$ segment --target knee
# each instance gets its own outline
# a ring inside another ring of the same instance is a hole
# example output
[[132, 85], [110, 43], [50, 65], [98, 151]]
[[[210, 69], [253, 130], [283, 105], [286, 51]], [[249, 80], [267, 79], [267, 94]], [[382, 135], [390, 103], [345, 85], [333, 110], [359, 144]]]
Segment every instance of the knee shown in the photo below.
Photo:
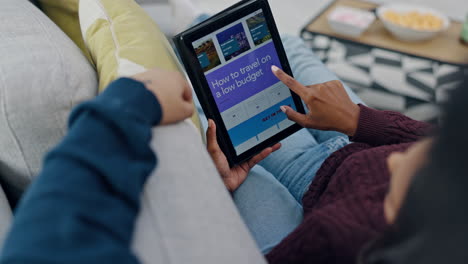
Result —
[[281, 37], [283, 43], [286, 50], [292, 49], [300, 45], [304, 44], [303, 40], [300, 37], [291, 35], [289, 34], [283, 34]]

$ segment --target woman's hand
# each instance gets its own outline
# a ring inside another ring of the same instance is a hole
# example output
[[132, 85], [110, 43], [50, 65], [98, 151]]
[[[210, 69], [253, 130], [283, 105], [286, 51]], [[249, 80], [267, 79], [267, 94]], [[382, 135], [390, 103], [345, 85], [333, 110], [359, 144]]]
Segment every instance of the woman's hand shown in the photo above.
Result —
[[282, 146], [278, 143], [271, 147], [267, 148], [260, 153], [255, 156], [248, 161], [230, 168], [227, 160], [224, 154], [220, 148], [217, 142], [216, 133], [216, 126], [213, 120], [209, 119], [208, 122], [209, 126], [206, 134], [207, 138], [207, 145], [208, 151], [215, 164], [216, 167], [222, 178], [227, 189], [232, 192], [236, 190], [245, 180], [250, 170], [258, 163], [264, 159], [268, 156], [273, 152], [277, 150]]
[[192, 92], [188, 83], [180, 72], [157, 69], [153, 69], [133, 76], [133, 78], [145, 84], [146, 88], [152, 92], [157, 97], [162, 109], [162, 119], [161, 124], [165, 125], [166, 124], [176, 123], [192, 116], [194, 109], [192, 99]]
[[301, 97], [309, 109], [309, 113], [305, 115], [297, 112], [287, 106], [282, 106], [281, 109], [287, 115], [289, 119], [304, 127], [323, 130], [332, 130], [341, 132], [349, 136], [353, 136], [356, 132], [360, 111], [359, 106], [352, 102], [340, 81], [331, 81], [321, 84], [306, 86], [301, 84], [293, 78], [277, 67], [273, 65], [272, 70], [275, 75], [293, 91]]

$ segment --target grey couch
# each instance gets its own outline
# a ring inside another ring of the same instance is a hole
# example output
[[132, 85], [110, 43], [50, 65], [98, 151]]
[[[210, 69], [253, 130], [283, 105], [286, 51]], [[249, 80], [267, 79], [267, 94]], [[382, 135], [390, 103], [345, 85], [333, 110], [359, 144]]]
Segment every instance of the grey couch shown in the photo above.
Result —
[[[88, 63], [74, 43], [51, 21], [38, 9], [26, 0], [0, 0], [0, 136], [0, 183], [10, 203], [6, 202], [4, 194], [0, 194], [0, 208], [2, 216], [0, 220], [0, 232], [4, 232], [10, 224], [11, 218], [11, 212], [10, 208], [14, 206], [22, 193], [38, 173], [45, 153], [62, 138], [66, 131], [67, 118], [71, 108], [75, 105], [94, 96], [97, 91], [97, 83], [96, 73], [92, 66]], [[0, 233], [1, 238], [5, 233]]]
[[[0, 130], [3, 134], [0, 138], [0, 181], [11, 203], [15, 204], [21, 194], [40, 169], [44, 153], [64, 135], [66, 127], [66, 119], [71, 108], [82, 101], [96, 95], [96, 72], [73, 43], [58, 27], [36, 8], [27, 1], [23, 0], [18, 1], [0, 0], [1, 8], [0, 38], [1, 42], [0, 51], [1, 60], [0, 69], [0, 100], [2, 106], [0, 110]], [[160, 0], [137, 0], [144, 4], [160, 2]], [[13, 94], [12, 87], [16, 87]]]

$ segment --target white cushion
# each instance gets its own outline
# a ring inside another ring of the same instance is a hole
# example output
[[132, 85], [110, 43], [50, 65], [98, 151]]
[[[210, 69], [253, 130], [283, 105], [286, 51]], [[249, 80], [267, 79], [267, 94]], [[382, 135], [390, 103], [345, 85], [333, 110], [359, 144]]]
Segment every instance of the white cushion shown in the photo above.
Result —
[[0, 173], [5, 192], [16, 199], [36, 174], [40, 171], [44, 154], [62, 138], [66, 131], [67, 118], [72, 107], [86, 99], [93, 97], [97, 92], [97, 81], [95, 71], [73, 42], [51, 21], [38, 9], [27, 0], [3, 0], [0, 10], [0, 110]]

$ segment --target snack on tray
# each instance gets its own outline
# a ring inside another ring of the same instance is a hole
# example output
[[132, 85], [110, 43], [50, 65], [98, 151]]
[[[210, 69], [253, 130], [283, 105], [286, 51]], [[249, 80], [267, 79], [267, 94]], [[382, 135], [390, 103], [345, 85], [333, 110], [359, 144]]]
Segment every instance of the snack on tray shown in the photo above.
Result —
[[389, 10], [383, 14], [383, 18], [389, 21], [400, 26], [410, 28], [417, 30], [421, 30], [434, 31], [440, 30], [443, 26], [443, 20], [437, 16], [433, 14], [429, 13], [422, 13], [417, 11], [413, 11], [404, 13], [399, 13], [393, 10]]

